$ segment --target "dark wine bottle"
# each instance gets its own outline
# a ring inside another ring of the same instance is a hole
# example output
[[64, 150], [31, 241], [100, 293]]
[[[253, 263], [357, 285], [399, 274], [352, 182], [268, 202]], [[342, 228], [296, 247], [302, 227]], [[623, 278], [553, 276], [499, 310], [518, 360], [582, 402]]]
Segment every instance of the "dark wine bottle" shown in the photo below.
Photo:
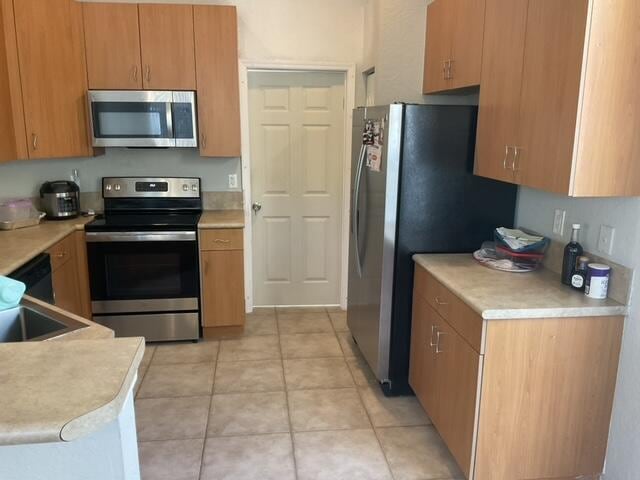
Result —
[[570, 242], [565, 246], [563, 260], [561, 279], [562, 283], [571, 286], [571, 279], [577, 265], [578, 258], [583, 255], [583, 248], [578, 241], [579, 239], [579, 233], [581, 226], [580, 224], [575, 224], [571, 227], [573, 228]]

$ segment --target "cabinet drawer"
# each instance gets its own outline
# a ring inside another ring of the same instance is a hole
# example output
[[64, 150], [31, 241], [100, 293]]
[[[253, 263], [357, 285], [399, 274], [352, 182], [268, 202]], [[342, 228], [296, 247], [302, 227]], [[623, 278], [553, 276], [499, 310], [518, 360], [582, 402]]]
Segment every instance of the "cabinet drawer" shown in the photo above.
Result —
[[484, 322], [482, 318], [465, 303], [438, 281], [422, 267], [416, 265], [414, 293], [422, 296], [437, 312], [446, 321], [479, 353], [484, 353], [482, 344], [483, 326]]
[[68, 235], [68, 236], [48, 249], [47, 252], [50, 256], [52, 271], [54, 271], [61, 267], [75, 255], [75, 246], [74, 235]]
[[200, 251], [223, 250], [243, 250], [243, 229], [209, 229], [200, 231]]

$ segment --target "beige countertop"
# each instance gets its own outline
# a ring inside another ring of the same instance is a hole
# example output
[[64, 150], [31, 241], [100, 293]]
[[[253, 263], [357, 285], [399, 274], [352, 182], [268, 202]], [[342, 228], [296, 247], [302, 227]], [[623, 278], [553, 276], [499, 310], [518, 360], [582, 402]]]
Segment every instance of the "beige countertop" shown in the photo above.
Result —
[[439, 281], [477, 312], [485, 319], [541, 318], [626, 315], [627, 307], [611, 299], [601, 300], [590, 299], [583, 294], [561, 284], [558, 274], [545, 270], [528, 273], [511, 273], [495, 271], [481, 265], [469, 254], [420, 254], [413, 256], [414, 261], [428, 271]]
[[0, 275], [7, 275], [70, 234], [76, 230], [82, 230], [85, 224], [92, 221], [94, 217], [79, 217], [74, 219], [55, 221], [44, 221], [36, 226], [13, 230], [0, 231]]
[[199, 229], [214, 229], [218, 228], [223, 229], [240, 228], [244, 228], [244, 210], [207, 210], [203, 212], [198, 225]]
[[144, 353], [145, 343], [142, 337], [114, 339], [114, 332], [105, 327], [35, 299], [25, 297], [30, 305], [51, 316], [69, 317], [87, 326], [44, 341], [0, 344], [0, 445], [11, 445], [67, 441], [71, 441], [100, 429], [117, 418], [122, 409], [128, 393], [133, 386], [138, 368]]

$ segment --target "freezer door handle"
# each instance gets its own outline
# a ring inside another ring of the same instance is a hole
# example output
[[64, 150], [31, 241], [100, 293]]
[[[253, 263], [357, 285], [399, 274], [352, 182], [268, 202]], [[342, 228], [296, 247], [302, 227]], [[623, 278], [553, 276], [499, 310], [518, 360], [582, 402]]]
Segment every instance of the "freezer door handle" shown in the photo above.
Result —
[[362, 277], [362, 271], [363, 267], [361, 261], [359, 234], [359, 226], [360, 222], [359, 215], [359, 207], [360, 187], [364, 165], [364, 161], [366, 157], [366, 146], [363, 144], [361, 148], [356, 172], [352, 208], [352, 229], [354, 234], [356, 261], [358, 274], [361, 279]]

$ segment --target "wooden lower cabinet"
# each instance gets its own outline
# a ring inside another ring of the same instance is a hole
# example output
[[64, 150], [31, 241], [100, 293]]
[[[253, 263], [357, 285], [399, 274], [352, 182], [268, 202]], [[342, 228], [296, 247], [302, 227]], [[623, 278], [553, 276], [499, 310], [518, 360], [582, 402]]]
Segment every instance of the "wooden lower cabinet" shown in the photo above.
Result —
[[427, 296], [438, 291], [441, 304], [443, 285], [417, 266], [414, 299], [411, 346], [410, 384], [466, 477], [471, 480], [521, 480], [595, 478], [603, 471], [615, 385], [624, 317], [596, 317], [484, 320], [476, 314], [480, 329], [459, 328], [469, 325], [468, 311], [464, 323], [455, 317], [470, 308], [451, 291], [446, 295], [448, 306], [444, 317], [434, 309], [435, 299]]
[[71, 313], [91, 319], [91, 311], [85, 237], [83, 232], [78, 231], [71, 234], [51, 247], [47, 252], [51, 256], [53, 290], [55, 295], [55, 305]]
[[[239, 332], [244, 328], [245, 318], [244, 273], [244, 255], [241, 243], [231, 248], [227, 238], [230, 234], [235, 238], [242, 229], [236, 230], [204, 230], [200, 232], [201, 253], [200, 251], [201, 269], [202, 325], [205, 330], [205, 334], [213, 332], [217, 329], [221, 331], [236, 328]], [[221, 242], [214, 242], [215, 237], [220, 237]]]

